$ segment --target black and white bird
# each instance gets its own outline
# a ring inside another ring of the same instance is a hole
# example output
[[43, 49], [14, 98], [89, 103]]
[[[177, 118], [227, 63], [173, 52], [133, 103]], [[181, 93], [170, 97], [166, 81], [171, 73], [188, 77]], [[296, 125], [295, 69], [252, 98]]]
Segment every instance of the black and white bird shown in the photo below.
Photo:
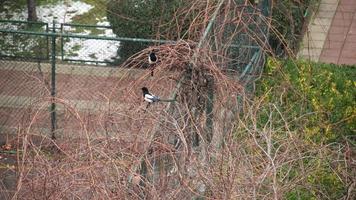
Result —
[[154, 74], [154, 68], [155, 68], [154, 64], [157, 63], [158, 58], [157, 57], [155, 53], [156, 52], [151, 51], [149, 55], [148, 56], [148, 61], [150, 65], [151, 71], [151, 76], [155, 75]]
[[148, 102], [149, 104], [160, 101], [160, 98], [159, 97], [154, 95], [150, 93], [148, 89], [145, 87], [140, 88], [142, 89], [144, 100]]
[[148, 57], [148, 61], [150, 65], [155, 64], [157, 61], [158, 60], [156, 55], [153, 51], [151, 52], [150, 53]]

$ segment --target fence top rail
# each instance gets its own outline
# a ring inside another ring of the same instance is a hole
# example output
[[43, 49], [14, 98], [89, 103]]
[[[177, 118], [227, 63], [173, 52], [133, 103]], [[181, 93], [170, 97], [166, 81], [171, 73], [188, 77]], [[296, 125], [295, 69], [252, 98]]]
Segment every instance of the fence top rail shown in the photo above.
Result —
[[[55, 32], [38, 32], [30, 31], [16, 30], [0, 29], [0, 32], [7, 33], [13, 33], [22, 34], [33, 35], [46, 36], [67, 37], [75, 38], [90, 39], [103, 40], [124, 41], [142, 42], [151, 43], [175, 43], [178, 41], [168, 40], [162, 40], [152, 39], [138, 38], [118, 37], [97, 36], [89, 35], [83, 35], [67, 33]], [[249, 45], [233, 44], [228, 45], [231, 47], [235, 47], [240, 48], [242, 47], [247, 48], [258, 49], [259, 47], [260, 46]]]
[[32, 35], [58, 37], [65, 37], [76, 38], [89, 39], [104, 40], [123, 41], [141, 42], [150, 43], [176, 43], [176, 41], [170, 40], [164, 40], [150, 39], [138, 38], [118, 37], [97, 36], [87, 35], [82, 35], [66, 33], [54, 32], [38, 32], [30, 31], [16, 30], [0, 29], [0, 32], [7, 33], [23, 34]]
[[65, 23], [61, 23], [62, 26], [78, 27], [82, 27], [93, 28], [112, 28], [112, 26], [106, 25], [95, 25], [83, 24], [79, 24]]
[[[140, 42], [149, 43], [158, 43], [162, 44], [166, 43], [170, 43], [174, 44], [178, 41], [168, 40], [148, 39], [144, 38], [140, 38], [118, 37], [99, 36], [89, 35], [85, 35], [69, 33], [53, 32], [39, 32], [24, 30], [17, 30], [1, 29], [0, 27], [0, 32], [7, 33], [23, 34], [27, 35], [48, 36], [63, 37], [67, 38], [72, 37], [70, 38], [90, 39], [101, 40], [124, 41]], [[58, 23], [62, 26], [82, 27], [95, 28], [112, 28], [112, 26], [98, 25], [79, 24], [63, 23]], [[1, 20], [0, 18], [0, 23], [6, 23], [6, 22], [10, 23], [37, 24], [46, 25], [48, 28], [48, 23], [42, 22], [31, 21], [11, 20]], [[231, 44], [228, 46], [235, 48], [242, 48], [240, 47], [247, 48], [256, 49], [260, 48], [258, 46], [250, 45], [235, 44]]]

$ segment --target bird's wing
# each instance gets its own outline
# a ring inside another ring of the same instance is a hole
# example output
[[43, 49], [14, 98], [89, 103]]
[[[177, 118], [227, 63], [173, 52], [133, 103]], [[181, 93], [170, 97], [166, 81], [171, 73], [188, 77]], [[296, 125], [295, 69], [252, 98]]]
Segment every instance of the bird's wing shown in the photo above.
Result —
[[159, 101], [159, 97], [155, 96], [156, 95], [146, 94], [145, 96], [145, 100], [149, 102], [154, 102]]
[[153, 103], [153, 100], [146, 98], [144, 98], [145, 101], [151, 103]]
[[150, 99], [150, 96], [145, 95], [144, 100], [150, 103], [154, 102], [153, 101], [151, 97]]
[[154, 99], [154, 101], [159, 101], [161, 99], [159, 97], [152, 94], [151, 94]]

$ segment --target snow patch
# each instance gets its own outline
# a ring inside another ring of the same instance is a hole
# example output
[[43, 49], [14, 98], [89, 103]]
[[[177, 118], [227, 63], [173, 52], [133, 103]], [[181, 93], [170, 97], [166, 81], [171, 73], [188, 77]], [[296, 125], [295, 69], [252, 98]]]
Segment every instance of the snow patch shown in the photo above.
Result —
[[[57, 4], [41, 5], [36, 8], [38, 20], [44, 22], [48, 23], [52, 23], [54, 19], [56, 22], [63, 23], [68, 23], [72, 22], [73, 17], [84, 14], [94, 7], [93, 6], [80, 1], [71, 1], [70, 3], [66, 3], [60, 2]], [[11, 13], [12, 17], [11, 18], [7, 18], [8, 13], [0, 13], [0, 17], [5, 19], [6, 18], [12, 20], [26, 20], [27, 18], [28, 12], [26, 7], [25, 6], [20, 10], [16, 10]]]
[[[102, 62], [105, 61], [111, 62], [114, 61], [115, 57], [117, 57], [117, 52], [120, 45], [119, 41], [106, 40], [84, 39], [73, 38], [65, 44], [64, 49], [65, 52], [70, 52], [74, 54], [73, 56], [65, 56], [66, 59], [93, 60]], [[104, 30], [104, 34], [98, 34], [98, 36], [115, 37], [117, 35], [113, 33], [112, 29], [108, 28], [97, 28], [100, 30]], [[102, 26], [110, 26], [110, 24], [105, 16], [95, 25]], [[81, 46], [77, 51], [73, 51], [73, 48], [77, 46]], [[85, 35], [89, 35], [90, 31], [85, 30]]]
[[[106, 61], [113, 61], [117, 55], [117, 51], [120, 45], [119, 41], [106, 40], [84, 39], [72, 38], [64, 43], [64, 58], [68, 59], [79, 60]], [[71, 1], [67, 3], [59, 2], [55, 4], [42, 5], [37, 7], [37, 14], [39, 21], [47, 23], [51, 26], [54, 19], [58, 23], [71, 23], [74, 17], [80, 15], [84, 14], [91, 10], [93, 6], [80, 1]], [[11, 13], [12, 16], [10, 20], [27, 20], [27, 10], [24, 6], [21, 10], [16, 10]], [[111, 28], [98, 28], [105, 32], [97, 36], [116, 37]], [[103, 18], [99, 19], [97, 25], [104, 26], [111, 26], [106, 17]], [[3, 28], [16, 30], [18, 26], [7, 24], [0, 27]], [[70, 32], [76, 29], [69, 26], [64, 26], [64, 31]], [[84, 35], [88, 35], [92, 32], [86, 29], [80, 34]], [[7, 18], [7, 13], [0, 13], [0, 18]], [[23, 52], [23, 49], [18, 44], [18, 50]], [[35, 44], [35, 41], [29, 42]]]

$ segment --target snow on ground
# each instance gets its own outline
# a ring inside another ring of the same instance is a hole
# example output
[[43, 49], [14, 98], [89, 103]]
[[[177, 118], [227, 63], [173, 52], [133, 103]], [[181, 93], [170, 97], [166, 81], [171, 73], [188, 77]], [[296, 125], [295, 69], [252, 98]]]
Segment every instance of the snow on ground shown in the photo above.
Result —
[[71, 0], [71, 3], [59, 3], [55, 5], [44, 5], [39, 7], [37, 13], [38, 11], [38, 16], [40, 20], [48, 23], [52, 23], [53, 19], [60, 23], [68, 23], [72, 22], [72, 18], [78, 15], [81, 15], [87, 12], [94, 7], [90, 5], [79, 1], [72, 2]]
[[[57, 23], [68, 23], [72, 22], [73, 17], [84, 14], [94, 7], [93, 6], [80, 1], [70, 1], [70, 3], [59, 2], [56, 4], [41, 5], [36, 7], [37, 14], [38, 20], [47, 23], [52, 23], [54, 19]], [[18, 9], [10, 13], [13, 16], [7, 19], [11, 20], [26, 20], [28, 11], [25, 5], [22, 9]], [[0, 18], [3, 19], [7, 18], [6, 16], [10, 14], [3, 12], [5, 13], [0, 13]], [[9, 9], [9, 7], [5, 5], [5, 9]]]
[[[65, 52], [70, 52], [76, 46], [82, 46], [78, 51], [73, 51], [74, 55], [70, 56], [65, 56], [65, 58], [70, 59], [90, 60], [99, 61], [113, 61], [117, 55], [117, 51], [120, 45], [120, 41], [105, 40], [85, 39], [71, 38], [70, 41], [65, 44], [64, 49]], [[104, 34], [98, 34], [98, 36], [116, 37], [112, 30], [108, 28], [100, 28], [100, 30], [104, 30]], [[110, 25], [106, 17], [103, 17], [97, 25], [106, 26]], [[86, 31], [85, 35], [89, 35], [91, 33]]]
[[[64, 43], [64, 58], [76, 60], [83, 60], [106, 61], [113, 61], [117, 54], [117, 50], [121, 43], [117, 41], [107, 40], [99, 40], [71, 38], [69, 41]], [[66, 3], [60, 2], [54, 4], [42, 5], [37, 7], [37, 15], [40, 21], [48, 23], [51, 28], [53, 20], [59, 23], [71, 23], [74, 17], [88, 12], [93, 6], [80, 1], [70, 1]], [[15, 20], [26, 20], [27, 16], [27, 10], [24, 6], [24, 8], [16, 10], [13, 12], [11, 12], [12, 17], [8, 19]], [[100, 28], [105, 32], [102, 34], [97, 35], [99, 36], [116, 37], [112, 30], [108, 28]], [[106, 17], [102, 17], [96, 25], [101, 25], [108, 26], [110, 25]], [[16, 29], [16, 26], [7, 24], [1, 27], [0, 28], [12, 29]], [[0, 18], [3, 19], [7, 18], [8, 13], [0, 13]], [[72, 31], [76, 29], [71, 27], [66, 27], [65, 31]], [[79, 34], [89, 35], [90, 31], [85, 29], [84, 32]], [[36, 41], [31, 42], [36, 44]]]
[[[112, 41], [98, 40], [86, 39], [84, 40], [76, 38], [74, 38], [70, 40], [70, 41], [66, 43], [64, 47], [64, 51], [68, 54], [68, 52], [71, 52], [71, 55], [64, 56], [65, 59], [71, 59], [78, 60], [76, 59], [91, 61], [111, 61], [115, 60], [113, 59], [117, 54], [117, 50], [119, 46], [119, 42]], [[72, 51], [73, 48], [77, 46], [78, 45], [82, 48], [78, 49], [80, 50]]]

